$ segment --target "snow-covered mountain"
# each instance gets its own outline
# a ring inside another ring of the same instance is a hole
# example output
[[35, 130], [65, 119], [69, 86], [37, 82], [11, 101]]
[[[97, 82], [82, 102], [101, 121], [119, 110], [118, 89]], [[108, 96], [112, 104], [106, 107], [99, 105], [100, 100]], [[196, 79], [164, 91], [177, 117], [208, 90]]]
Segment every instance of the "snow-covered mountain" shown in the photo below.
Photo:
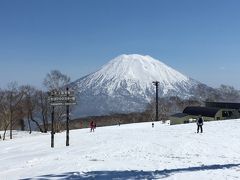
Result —
[[160, 61], [149, 56], [145, 56], [134, 54], [131, 55], [121, 55], [112, 60], [97, 71], [84, 77], [79, 79], [72, 83], [73, 87], [78, 90], [78, 105], [75, 109], [76, 116], [99, 115], [114, 113], [124, 113], [144, 110], [146, 104], [154, 98], [155, 88], [152, 83], [154, 81], [160, 81], [159, 90], [159, 96], [166, 96], [177, 95], [183, 97], [187, 97], [191, 96], [191, 89], [196, 86], [198, 82], [184, 75]]

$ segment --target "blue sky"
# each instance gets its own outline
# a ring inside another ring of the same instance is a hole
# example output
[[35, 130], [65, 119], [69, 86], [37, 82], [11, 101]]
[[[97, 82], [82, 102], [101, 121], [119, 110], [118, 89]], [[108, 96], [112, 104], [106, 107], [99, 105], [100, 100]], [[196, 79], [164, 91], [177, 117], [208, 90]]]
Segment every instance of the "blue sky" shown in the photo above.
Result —
[[43, 79], [50, 70], [57, 69], [67, 74], [74, 80], [96, 70], [111, 59], [121, 54], [137, 54], [149, 55], [160, 60], [188, 76], [214, 87], [224, 84], [230, 85], [240, 89], [240, 14], [240, 1], [235, 0], [121, 0], [26, 0], [0, 0], [0, 87], [4, 88], [10, 81], [17, 81], [21, 84], [31, 84], [41, 88]]

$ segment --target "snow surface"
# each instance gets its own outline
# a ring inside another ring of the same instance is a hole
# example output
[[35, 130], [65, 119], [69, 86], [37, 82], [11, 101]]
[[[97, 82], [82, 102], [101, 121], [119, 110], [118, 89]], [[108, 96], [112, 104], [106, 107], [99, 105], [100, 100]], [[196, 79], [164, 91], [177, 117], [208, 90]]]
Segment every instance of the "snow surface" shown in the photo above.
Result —
[[171, 126], [168, 124], [155, 123], [155, 128], [151, 128], [151, 123], [143, 123], [97, 128], [94, 133], [90, 133], [89, 129], [73, 130], [70, 131], [70, 147], [65, 147], [65, 133], [56, 134], [55, 139], [55, 148], [50, 148], [50, 134], [45, 134], [35, 133], [31, 136], [26, 132], [14, 132], [14, 140], [0, 141], [0, 180], [31, 179], [176, 179], [181, 180], [202, 179], [206, 180], [210, 179], [214, 180], [229, 179], [240, 179], [240, 135], [239, 130], [240, 124], [240, 120], [235, 120], [208, 122], [204, 123], [204, 134], [196, 134], [196, 124], [190, 124]]

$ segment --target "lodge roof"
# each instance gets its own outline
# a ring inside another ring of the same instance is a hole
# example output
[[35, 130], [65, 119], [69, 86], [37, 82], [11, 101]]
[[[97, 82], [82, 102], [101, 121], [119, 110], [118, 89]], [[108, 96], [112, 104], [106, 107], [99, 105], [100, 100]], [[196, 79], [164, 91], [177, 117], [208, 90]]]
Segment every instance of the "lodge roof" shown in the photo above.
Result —
[[190, 107], [186, 107], [183, 112], [184, 113], [189, 115], [193, 115], [197, 116], [200, 115], [208, 117], [215, 117], [216, 113], [220, 110], [220, 108], [212, 107], [208, 107], [192, 106], [188, 106]]
[[234, 109], [240, 109], [240, 103], [223, 102], [205, 102], [207, 108], [208, 107], [214, 107], [219, 108]]

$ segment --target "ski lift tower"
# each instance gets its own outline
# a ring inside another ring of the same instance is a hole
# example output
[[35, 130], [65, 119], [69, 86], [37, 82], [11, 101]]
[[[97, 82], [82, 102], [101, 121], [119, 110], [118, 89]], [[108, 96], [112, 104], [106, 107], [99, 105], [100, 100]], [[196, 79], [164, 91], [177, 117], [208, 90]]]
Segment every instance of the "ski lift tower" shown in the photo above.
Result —
[[158, 81], [154, 81], [152, 82], [155, 87], [156, 85], [156, 112], [155, 121], [158, 121], [158, 92], [159, 82]]

